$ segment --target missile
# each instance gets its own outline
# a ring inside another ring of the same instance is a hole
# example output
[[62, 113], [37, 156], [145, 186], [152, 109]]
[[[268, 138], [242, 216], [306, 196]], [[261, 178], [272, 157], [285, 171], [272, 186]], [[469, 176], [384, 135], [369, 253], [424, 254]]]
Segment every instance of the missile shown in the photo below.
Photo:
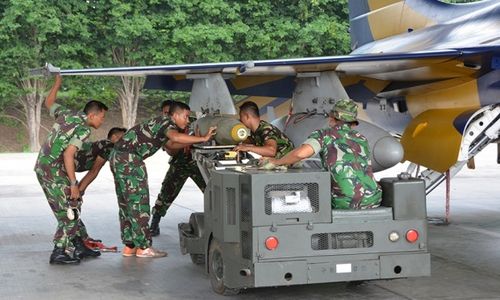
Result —
[[206, 116], [199, 119], [193, 123], [193, 127], [196, 132], [203, 136], [207, 133], [210, 127], [217, 127], [216, 131], [216, 135], [213, 137], [218, 145], [234, 145], [244, 141], [248, 138], [250, 134], [250, 130], [246, 127], [240, 122], [236, 119], [224, 116]]
[[[402, 161], [404, 152], [402, 146], [397, 139], [392, 136], [389, 132], [375, 125], [362, 120], [358, 120], [360, 124], [353, 128], [367, 138], [371, 151], [372, 168], [374, 172], [382, 171], [391, 167]], [[301, 145], [310, 134], [314, 130], [328, 127], [329, 125], [327, 117], [320, 115], [315, 115], [301, 119], [301, 115], [296, 115], [291, 117], [285, 129], [286, 117], [283, 117], [274, 121], [273, 124], [279, 128], [294, 142], [295, 146]]]

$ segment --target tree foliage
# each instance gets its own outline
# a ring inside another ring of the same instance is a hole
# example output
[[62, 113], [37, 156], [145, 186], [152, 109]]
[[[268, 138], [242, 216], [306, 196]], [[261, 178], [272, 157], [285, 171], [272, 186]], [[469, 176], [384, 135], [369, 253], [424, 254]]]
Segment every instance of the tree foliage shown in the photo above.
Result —
[[343, 54], [349, 53], [348, 17], [347, 1], [322, 0], [266, 1], [253, 0], [237, 1], [232, 0], [194, 1], [173, 0], [169, 2], [162, 15], [155, 24], [157, 31], [162, 33], [155, 56], [159, 63], [190, 63], [264, 59]]
[[[45, 0], [0, 0], [0, 109], [18, 105], [26, 111], [30, 105], [27, 101], [26, 95], [35, 93], [38, 101], [51, 82], [43, 78], [36, 79], [39, 89], [35, 91], [26, 85], [28, 69], [42, 66], [47, 61], [61, 68], [79, 68], [212, 62], [348, 54], [349, 46], [347, 0], [279, 0], [271, 1], [249, 0], [144, 0], [130, 1], [108, 0], [67, 0], [63, 1]], [[76, 77], [65, 78], [60, 96], [68, 105], [80, 108], [87, 99], [99, 99], [109, 103], [118, 100], [123, 109], [132, 111], [138, 100], [148, 102], [148, 97], [157, 101], [158, 93], [142, 93], [139, 98], [140, 80], [128, 78], [109, 78]]]
[[[47, 86], [46, 78], [31, 78], [27, 76], [29, 68], [39, 67], [46, 61], [55, 61], [62, 67], [72, 65], [81, 66], [79, 62], [85, 60], [93, 50], [87, 47], [88, 36], [85, 25], [87, 19], [84, 13], [73, 13], [79, 1], [63, 2], [53, 5], [50, 1], [39, 0], [35, 1], [12, 1], [2, 4], [2, 17], [0, 24], [0, 73], [2, 77], [0, 88], [0, 101], [5, 105], [18, 105], [22, 108], [26, 122], [22, 122], [28, 130], [31, 150], [37, 150], [39, 146], [39, 131], [41, 115], [41, 107]], [[85, 7], [80, 4], [80, 9]]]

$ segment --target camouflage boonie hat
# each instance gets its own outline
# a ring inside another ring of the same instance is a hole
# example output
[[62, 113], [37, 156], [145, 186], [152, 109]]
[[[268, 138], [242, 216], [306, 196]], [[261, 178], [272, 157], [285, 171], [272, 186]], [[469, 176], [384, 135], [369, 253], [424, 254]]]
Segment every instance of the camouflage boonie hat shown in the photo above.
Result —
[[332, 110], [331, 111], [330, 115], [334, 117], [339, 120], [347, 122], [357, 122], [357, 105], [353, 100], [349, 99], [343, 99], [336, 101]]

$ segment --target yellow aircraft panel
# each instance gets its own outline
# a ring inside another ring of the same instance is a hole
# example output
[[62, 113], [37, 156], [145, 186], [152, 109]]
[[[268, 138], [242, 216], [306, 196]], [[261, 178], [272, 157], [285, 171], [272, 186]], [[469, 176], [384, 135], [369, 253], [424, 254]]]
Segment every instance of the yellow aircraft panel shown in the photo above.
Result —
[[465, 108], [467, 109], [480, 107], [480, 102], [478, 92], [477, 81], [472, 79], [471, 80], [460, 85], [454, 86], [450, 88], [438, 90], [434, 90], [430, 93], [415, 95], [408, 95], [406, 99], [409, 112], [413, 116], [417, 116], [425, 111], [435, 109], [446, 109]]
[[401, 2], [401, 0], [369, 0], [368, 3], [371, 12], [372, 11], [373, 11], [392, 4], [399, 2]]
[[466, 108], [458, 108], [454, 109], [434, 109], [426, 111], [414, 118], [407, 127], [401, 139], [401, 143], [404, 149], [404, 160], [408, 160], [439, 172], [445, 172], [456, 163], [460, 147], [462, 136], [456, 129], [453, 124], [456, 117], [469, 109]]
[[[368, 20], [371, 32], [374, 40], [382, 39], [391, 36], [406, 32], [408, 28], [417, 29], [435, 24], [436, 23], [425, 16], [415, 11], [403, 3], [404, 1], [399, 2], [385, 7], [379, 4], [382, 8], [378, 10], [369, 12]], [[398, 20], [398, 22], [390, 22], [393, 20]], [[403, 20], [400, 23], [399, 20]]]

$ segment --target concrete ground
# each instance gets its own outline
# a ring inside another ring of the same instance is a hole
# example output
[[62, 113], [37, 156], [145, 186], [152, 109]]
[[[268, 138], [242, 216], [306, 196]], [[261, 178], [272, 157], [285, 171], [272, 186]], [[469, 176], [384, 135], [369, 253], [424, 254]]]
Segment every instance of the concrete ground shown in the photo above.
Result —
[[[161, 223], [161, 235], [155, 239], [155, 246], [169, 252], [169, 257], [155, 260], [145, 259], [125, 258], [115, 253], [105, 253], [99, 258], [85, 261], [77, 266], [53, 266], [48, 264], [56, 223], [32, 170], [36, 154], [0, 154], [0, 299], [133, 299], [139, 297], [147, 299], [222, 299], [212, 292], [208, 278], [200, 267], [192, 264], [189, 257], [181, 255], [178, 245], [177, 223], [187, 220], [192, 211], [202, 211], [202, 194], [190, 179], [171, 209]], [[432, 255], [432, 277], [376, 281], [353, 287], [342, 283], [255, 289], [246, 290], [233, 298], [250, 299], [470, 299], [500, 299], [500, 199], [499, 168], [496, 164], [496, 149], [490, 146], [476, 160], [477, 170], [464, 170], [452, 180], [451, 226], [430, 225], [429, 245]], [[107, 165], [86, 193], [83, 211], [83, 218], [92, 237], [103, 239], [106, 244], [120, 246], [117, 206], [112, 177]], [[153, 204], [167, 167], [167, 156], [161, 152], [147, 160], [150, 181], [151, 203]], [[430, 217], [440, 217], [444, 215], [444, 187], [442, 186], [428, 196], [428, 212]]]

